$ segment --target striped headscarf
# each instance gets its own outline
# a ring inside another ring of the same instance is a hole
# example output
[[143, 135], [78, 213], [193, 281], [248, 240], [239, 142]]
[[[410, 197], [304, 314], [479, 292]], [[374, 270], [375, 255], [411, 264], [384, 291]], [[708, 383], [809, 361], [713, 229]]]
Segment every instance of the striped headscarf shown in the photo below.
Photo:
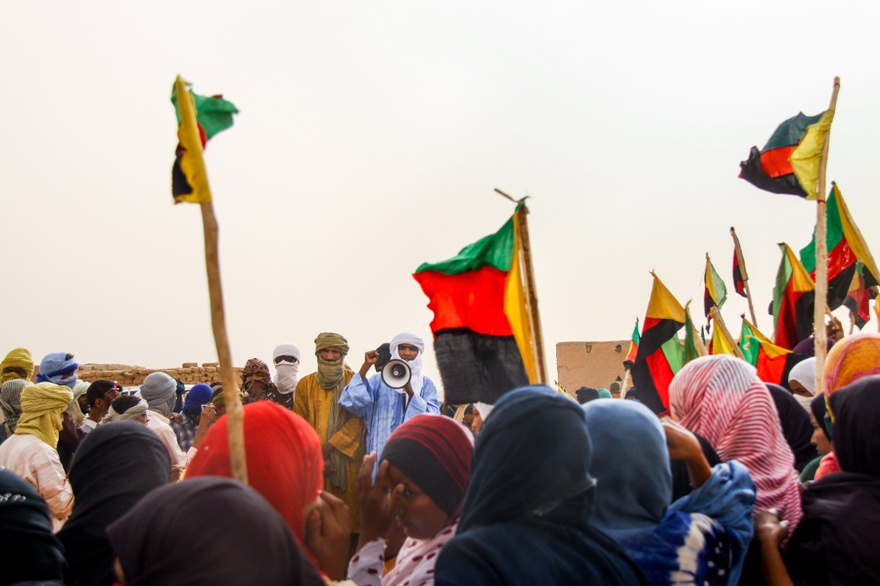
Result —
[[827, 356], [823, 372], [824, 392], [829, 395], [838, 389], [866, 376], [880, 373], [880, 334], [872, 333], [861, 333], [842, 339], [832, 347]]
[[22, 413], [15, 431], [16, 435], [34, 435], [54, 449], [57, 445], [59, 432], [62, 428], [62, 419], [61, 415], [66, 409], [73, 398], [73, 394], [68, 387], [48, 382], [43, 382], [27, 386], [22, 390], [21, 401]]
[[25, 370], [28, 375], [24, 378], [29, 380], [32, 376], [35, 368], [31, 353], [26, 348], [16, 348], [8, 353], [4, 359], [0, 363], [0, 384], [4, 383], [8, 381], [23, 378], [15, 372], [5, 373], [6, 368], [19, 368]]
[[776, 409], [768, 389], [758, 377], [755, 368], [744, 361], [727, 355], [712, 355], [698, 358], [685, 365], [670, 384], [670, 410], [672, 417], [693, 432], [707, 439], [723, 461], [737, 460], [748, 469], [757, 487], [756, 509], [776, 508], [781, 519], [787, 520], [793, 530], [802, 515], [801, 504], [794, 467], [794, 456], [783, 435]]

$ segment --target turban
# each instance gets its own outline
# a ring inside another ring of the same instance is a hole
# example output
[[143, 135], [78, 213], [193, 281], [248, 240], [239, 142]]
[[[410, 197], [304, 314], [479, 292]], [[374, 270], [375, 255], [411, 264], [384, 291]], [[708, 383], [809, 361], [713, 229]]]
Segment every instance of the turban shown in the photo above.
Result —
[[0, 409], [2, 409], [6, 425], [10, 432], [14, 432], [18, 420], [21, 413], [21, 395], [23, 389], [31, 384], [29, 381], [22, 379], [14, 379], [0, 385]]
[[121, 413], [117, 412], [112, 403], [108, 412], [103, 421], [105, 422], [124, 421], [133, 421], [146, 414], [148, 407], [147, 403], [141, 398], [138, 403], [130, 407]]
[[424, 352], [424, 342], [422, 338], [413, 332], [403, 332], [394, 336], [390, 344], [392, 359], [400, 359], [398, 348], [402, 344], [408, 344], [418, 348], [418, 354], [415, 359], [407, 362], [411, 372], [411, 385], [415, 393], [420, 393], [423, 381], [422, 368], [422, 359]]
[[213, 390], [206, 384], [197, 384], [191, 388], [186, 397], [182, 411], [200, 411], [202, 406], [207, 403], [211, 402]]
[[26, 379], [30, 379], [34, 371], [34, 365], [32, 357], [29, 351], [23, 348], [16, 348], [8, 353], [4, 359], [0, 363], [0, 383], [4, 383], [10, 380], [21, 378], [18, 374], [13, 372], [7, 373], [3, 372], [8, 368], [19, 368], [25, 370], [27, 373]]
[[[293, 344], [286, 343], [277, 346], [273, 352], [273, 360], [276, 369], [275, 384], [279, 392], [286, 395], [293, 392], [298, 382], [298, 370], [301, 359], [301, 354], [299, 349]], [[293, 357], [295, 361], [280, 360], [281, 357]]]
[[150, 409], [166, 417], [170, 414], [176, 399], [176, 394], [177, 384], [174, 378], [163, 372], [154, 372], [147, 376], [140, 388], [141, 395], [148, 403]]
[[[77, 376], [74, 374], [79, 365], [74, 361], [72, 354], [61, 352], [47, 354], [40, 363], [40, 372], [37, 378], [37, 382], [50, 382], [66, 386], [72, 390], [77, 380]], [[74, 375], [67, 378], [62, 377], [70, 374]]]
[[21, 395], [21, 404], [22, 412], [15, 433], [19, 435], [34, 435], [53, 448], [56, 448], [58, 441], [58, 433], [62, 428], [62, 413], [73, 399], [73, 394], [68, 387], [48, 382], [42, 382], [24, 388]]

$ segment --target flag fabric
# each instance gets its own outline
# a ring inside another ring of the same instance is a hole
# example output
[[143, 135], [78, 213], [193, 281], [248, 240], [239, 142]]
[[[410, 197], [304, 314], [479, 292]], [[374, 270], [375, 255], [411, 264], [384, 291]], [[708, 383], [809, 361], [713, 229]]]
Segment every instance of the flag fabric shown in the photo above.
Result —
[[732, 273], [735, 292], [741, 296], [747, 298], [746, 287], [746, 283], [747, 277], [744, 265], [741, 265], [740, 260], [742, 254], [740, 244], [737, 236], [732, 226], [731, 228], [731, 234], [734, 240], [733, 263]]
[[710, 354], [725, 354], [735, 356], [736, 352], [721, 329], [717, 322], [713, 325], [712, 334], [708, 349]]
[[625, 369], [632, 370], [637, 356], [640, 342], [639, 327], [639, 321], [637, 317], [632, 334], [628, 353], [623, 363]]
[[[640, 400], [656, 413], [664, 412], [668, 407], [668, 388], [672, 379], [685, 363], [685, 348], [677, 333], [689, 319], [684, 309], [655, 274], [651, 295], [643, 324], [637, 355], [632, 371], [633, 380], [638, 391]], [[690, 329], [692, 343], [692, 325]]]
[[704, 282], [705, 286], [704, 293], [704, 312], [707, 319], [713, 306], [720, 309], [726, 300], [727, 296], [727, 291], [726, 286], [714, 268], [707, 253], [706, 260], [706, 266], [704, 276]]
[[772, 343], [752, 324], [743, 317], [742, 324], [741, 337], [739, 345], [745, 359], [756, 368], [759, 378], [765, 382], [780, 385], [787, 386], [788, 375], [792, 367], [809, 356], [796, 353]]
[[830, 109], [815, 116], [808, 116], [800, 113], [779, 125], [766, 144], [760, 151], [755, 147], [751, 148], [748, 159], [740, 163], [741, 169], [739, 177], [748, 181], [760, 189], [774, 193], [795, 195], [808, 199], [817, 199], [816, 189], [820, 156], [826, 142], [835, 111]]
[[175, 161], [172, 170], [172, 193], [175, 202], [208, 203], [212, 199], [203, 156], [203, 151], [207, 141], [217, 133], [233, 125], [233, 114], [238, 113], [237, 107], [220, 96], [207, 97], [195, 94], [189, 90], [186, 83], [178, 76], [172, 89], [171, 100], [175, 107], [178, 123], [178, 142]]
[[812, 335], [813, 325], [813, 309], [815, 298], [815, 287], [813, 281], [802, 264], [788, 245], [781, 242], [782, 259], [777, 273], [771, 308], [775, 326], [774, 344], [790, 350], [800, 341]]
[[867, 286], [866, 281], [865, 274], [867, 270], [864, 264], [857, 260], [856, 266], [856, 270], [843, 304], [852, 314], [856, 326], [861, 330], [871, 318], [870, 307], [870, 300], [874, 299], [877, 295], [877, 286]]
[[[522, 213], [519, 205], [514, 215], [498, 231], [463, 248], [455, 257], [436, 263], [425, 263], [418, 267], [413, 276], [429, 299], [428, 307], [435, 313], [431, 324], [438, 367], [444, 385], [446, 401], [453, 404], [480, 402], [493, 404], [503, 393], [530, 382], [529, 367], [535, 372], [534, 353], [522, 351], [516, 337], [529, 336], [528, 323], [520, 274], [516, 214]], [[525, 338], [523, 346], [529, 349], [534, 342]]]
[[[838, 309], [846, 300], [856, 277], [857, 262], [861, 261], [863, 288], [873, 288], [877, 286], [880, 275], [872, 256], [859, 230], [853, 220], [848, 208], [836, 183], [832, 183], [832, 188], [827, 200], [826, 211], [827, 291], [827, 304], [830, 310]], [[810, 243], [800, 251], [800, 258], [804, 267], [810, 274], [811, 278], [815, 278], [816, 257], [815, 229]]]

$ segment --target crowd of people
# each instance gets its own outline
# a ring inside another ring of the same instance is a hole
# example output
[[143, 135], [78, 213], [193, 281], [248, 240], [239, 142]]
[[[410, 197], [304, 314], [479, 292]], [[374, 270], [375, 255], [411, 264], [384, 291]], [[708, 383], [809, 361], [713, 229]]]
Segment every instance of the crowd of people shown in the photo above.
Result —
[[[150, 373], [134, 393], [109, 380], [80, 381], [72, 353], [50, 353], [36, 366], [28, 349], [14, 348], [0, 364], [0, 572], [0, 584], [340, 584], [396, 586], [483, 584], [771, 584], [880, 584], [880, 451], [880, 334], [859, 334], [841, 339], [829, 351], [823, 373], [823, 389], [816, 393], [816, 359], [799, 362], [780, 387], [762, 382], [751, 364], [729, 355], [708, 355], [687, 363], [671, 381], [668, 411], [658, 416], [638, 401], [638, 389], [578, 389], [578, 399], [539, 384], [507, 391], [495, 404], [440, 405], [436, 384], [421, 371], [425, 342], [410, 331], [367, 351], [357, 373], [346, 364], [350, 345], [340, 333], [321, 333], [315, 340], [316, 372], [299, 377], [300, 349], [284, 343], [273, 350], [274, 373], [257, 357], [247, 361], [240, 379], [248, 485], [233, 480], [223, 386], [199, 384], [189, 388], [163, 372]], [[384, 368], [403, 362], [407, 375], [382, 376]]]

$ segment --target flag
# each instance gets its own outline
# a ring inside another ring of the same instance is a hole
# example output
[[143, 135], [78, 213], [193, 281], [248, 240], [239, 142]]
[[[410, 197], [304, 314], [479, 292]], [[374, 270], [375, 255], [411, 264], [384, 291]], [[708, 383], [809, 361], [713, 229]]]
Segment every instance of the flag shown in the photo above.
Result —
[[[632, 377], [639, 394], [639, 399], [656, 413], [660, 413], [668, 408], [668, 388], [672, 379], [685, 363], [685, 347], [676, 334], [688, 320], [685, 310], [655, 274], [651, 295], [643, 324], [637, 355], [632, 371]], [[690, 326], [691, 344], [693, 344], [692, 326]]]
[[[172, 89], [171, 100], [175, 107], [178, 123], [178, 142], [175, 161], [172, 170], [172, 192], [175, 202], [208, 203], [212, 200], [203, 155], [203, 151], [207, 141], [217, 133], [233, 125], [233, 114], [238, 113], [237, 107], [220, 96], [207, 97], [192, 93], [182, 78], [178, 76]], [[181, 95], [186, 97], [182, 100], [178, 99]]]
[[709, 354], [725, 354], [735, 356], [736, 352], [724, 334], [717, 322], [713, 326], [711, 340], [709, 346]]
[[632, 370], [635, 360], [637, 356], [640, 342], [640, 336], [638, 326], [640, 325], [637, 317], [632, 334], [628, 353], [623, 363], [625, 369]]
[[739, 177], [748, 181], [759, 188], [773, 193], [790, 194], [810, 199], [816, 199], [817, 178], [820, 156], [826, 141], [834, 114], [834, 110], [830, 109], [815, 116], [806, 116], [802, 112], [779, 125], [762, 150], [752, 147], [748, 159], [740, 163], [741, 169]]
[[765, 382], [780, 385], [787, 383], [789, 372], [794, 365], [808, 357], [773, 344], [752, 324], [743, 317], [740, 344], [740, 348], [746, 361], [754, 366], [760, 379]]
[[800, 341], [812, 335], [813, 325], [813, 309], [815, 297], [814, 283], [804, 267], [787, 244], [781, 242], [780, 247], [783, 254], [776, 278], [771, 309], [775, 325], [774, 344], [790, 350]]
[[856, 269], [846, 297], [842, 303], [851, 313], [857, 327], [861, 330], [871, 318], [870, 309], [870, 300], [875, 298], [877, 294], [877, 286], [867, 287], [864, 275], [867, 270], [864, 264], [857, 260]]
[[517, 220], [522, 206], [518, 206], [514, 215], [496, 232], [465, 247], [455, 257], [436, 263], [425, 263], [418, 267], [413, 276], [429, 299], [428, 307], [435, 313], [431, 324], [438, 367], [445, 389], [446, 401], [455, 404], [478, 402], [492, 403], [505, 392], [529, 383], [536, 374], [533, 344], [519, 265], [521, 261]]
[[733, 227], [731, 227], [731, 232], [734, 242], [733, 265], [732, 271], [734, 287], [736, 293], [743, 297], [748, 297], [746, 290], [746, 282], [748, 278], [745, 270], [744, 261], [741, 265], [740, 260], [742, 253], [738, 238]]
[[707, 319], [713, 306], [720, 309], [726, 300], [727, 290], [725, 284], [715, 270], [707, 253], [706, 258], [706, 265], [704, 277], [705, 288], [704, 293], [704, 312]]
[[[843, 305], [848, 296], [856, 274], [856, 262], [861, 260], [862, 266], [863, 289], [877, 287], [880, 275], [872, 256], [859, 230], [853, 220], [848, 208], [836, 183], [832, 183], [832, 189], [827, 200], [826, 217], [827, 283], [827, 305], [831, 311]], [[811, 278], [815, 279], [816, 256], [815, 229], [810, 243], [800, 251], [800, 258], [804, 267], [810, 274]]]

